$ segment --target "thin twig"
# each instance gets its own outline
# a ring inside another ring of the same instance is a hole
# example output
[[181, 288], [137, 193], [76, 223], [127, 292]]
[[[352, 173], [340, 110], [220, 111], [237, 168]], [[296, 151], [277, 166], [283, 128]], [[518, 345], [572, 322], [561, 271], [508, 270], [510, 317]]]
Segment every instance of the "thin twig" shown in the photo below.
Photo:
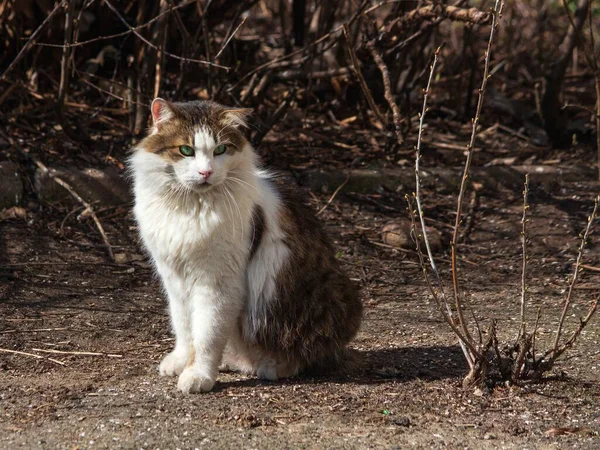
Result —
[[522, 228], [521, 234], [522, 248], [522, 265], [521, 288], [520, 320], [520, 325], [516, 340], [516, 344], [525, 332], [525, 317], [526, 297], [527, 287], [526, 283], [527, 271], [527, 221], [528, 223], [527, 214], [529, 208], [528, 201], [529, 179], [529, 174], [526, 174], [525, 178], [523, 194], [523, 205]]
[[227, 89], [230, 92], [234, 91], [243, 81], [266, 68], [277, 64], [283, 61], [294, 57], [295, 56], [302, 54], [311, 48], [318, 45], [328, 39], [336, 35], [341, 31], [342, 31], [345, 25], [349, 26], [355, 22], [363, 13], [365, 7], [369, 4], [369, 0], [364, 0], [358, 8], [358, 9], [348, 22], [337, 27], [301, 49], [274, 59], [261, 65], [247, 73], [231, 87]]
[[66, 134], [70, 135], [64, 114], [64, 109], [70, 75], [69, 66], [71, 51], [69, 45], [72, 40], [73, 32], [73, 25], [75, 4], [75, 0], [69, 0], [67, 5], [65, 17], [64, 44], [65, 44], [62, 50], [61, 63], [61, 69], [57, 100], [57, 114], [61, 125]]
[[427, 232], [424, 213], [421, 202], [420, 185], [420, 165], [422, 137], [425, 117], [428, 110], [427, 105], [427, 100], [429, 95], [431, 83], [434, 75], [435, 69], [438, 59], [440, 48], [438, 48], [434, 54], [434, 58], [430, 68], [430, 72], [427, 85], [424, 91], [423, 104], [422, 110], [419, 116], [419, 124], [417, 142], [415, 149], [415, 199], [418, 211], [418, 215], [421, 225], [421, 230], [431, 268], [440, 293], [444, 301], [444, 304], [450, 318], [454, 319], [450, 306], [446, 299], [444, 287], [432, 254]]
[[331, 203], [343, 187], [347, 184], [350, 179], [350, 174], [349, 172], [344, 181], [333, 193], [327, 202], [316, 214], [317, 216], [319, 215], [326, 210], [326, 209]]
[[532, 349], [531, 347], [532, 360], [535, 364], [536, 360], [536, 356], [535, 358], [536, 350], [536, 343], [537, 333], [539, 322], [541, 315], [541, 307], [538, 307], [536, 319], [534, 326], [534, 328], [532, 334]]
[[66, 0], [62, 0], [56, 4], [54, 8], [35, 31], [32, 34], [29, 39], [15, 58], [10, 64], [0, 77], [0, 81], [4, 80], [6, 76], [11, 70], [25, 55], [29, 49], [36, 41], [39, 36], [46, 26], [64, 5], [66, 2]]
[[[106, 36], [100, 36], [89, 40], [70, 43], [68, 47], [75, 47], [87, 45], [102, 40], [108, 40], [128, 35], [145, 28], [151, 25], [165, 15], [184, 7], [197, 2], [199, 0], [191, 0], [176, 6], [171, 7], [169, 10], [163, 12], [147, 22], [131, 28], [126, 31]], [[34, 44], [38, 46], [60, 48], [64, 47], [64, 44], [38, 43]], [[67, 0], [63, 0], [64, 4]]]
[[143, 42], [150, 47], [157, 51], [162, 51], [164, 55], [181, 61], [198, 63], [226, 70], [231, 68], [224, 66], [208, 61], [182, 57], [160, 49], [149, 41], [127, 22], [114, 6], [108, 0], [104, 0], [105, 4], [109, 7], [122, 23], [136, 36]]
[[404, 135], [401, 126], [402, 117], [397, 103], [394, 99], [388, 68], [383, 59], [380, 52], [375, 48], [375, 42], [371, 41], [367, 46], [368, 49], [378, 68], [381, 73], [384, 87], [384, 95], [392, 111], [394, 127], [398, 145], [401, 146], [404, 142]]
[[66, 182], [60, 178], [55, 176], [42, 162], [38, 160], [18, 146], [10, 136], [5, 135], [10, 144], [15, 148], [24, 156], [35, 164], [44, 174], [48, 176], [63, 188], [80, 203], [85, 207], [84, 213], [85, 211], [92, 217], [103, 240], [109, 257], [112, 262], [115, 262], [114, 254], [107, 236], [101, 223], [96, 214], [92, 205], [87, 202]]
[[[423, 253], [421, 249], [420, 242], [421, 235], [417, 231], [415, 216], [416, 212], [413, 207], [408, 194], [405, 197], [407, 201], [409, 216], [411, 220], [411, 232], [415, 241], [416, 250], [419, 260], [419, 264], [424, 276], [427, 285], [442, 316], [454, 332], [459, 337], [459, 344], [472, 371], [474, 366], [470, 351], [476, 356], [478, 352], [474, 345], [466, 340], [457, 326], [450, 310], [443, 290], [439, 290], [443, 299], [440, 299], [438, 293], [432, 285], [429, 277]], [[398, 249], [396, 247], [391, 248]]]
[[586, 315], [583, 319], [580, 319], [580, 323], [578, 327], [567, 341], [553, 353], [549, 360], [551, 364], [563, 353], [568, 349], [572, 347], [575, 342], [585, 327], [591, 319], [597, 310], [600, 301], [600, 297], [597, 297], [592, 303]]
[[[422, 135], [424, 127], [424, 122], [427, 111], [427, 101], [439, 54], [441, 49], [438, 47], [435, 52], [433, 61], [430, 67], [430, 72], [427, 85], [424, 91], [423, 105], [421, 113], [419, 115], [419, 125], [417, 141], [415, 148], [415, 192], [414, 197], [416, 202], [423, 240], [426, 247], [427, 254], [434, 278], [439, 290], [439, 299], [437, 294], [429, 282], [426, 268], [423, 263], [423, 270], [428, 284], [436, 302], [445, 319], [459, 338], [459, 343], [471, 370], [475, 367], [475, 361], [479, 354], [473, 342], [456, 327], [455, 319], [445, 293], [442, 281], [435, 263], [429, 242], [423, 209], [421, 204], [420, 189], [420, 166]], [[415, 227], [417, 246], [417, 252], [420, 253], [419, 237]], [[409, 210], [412, 215], [412, 210], [408, 196]], [[419, 259], [422, 260], [422, 255], [419, 253]]]
[[53, 358], [42, 356], [30, 353], [19, 351], [1, 348], [0, 347], [0, 352], [15, 354], [20, 355], [33, 357], [37, 359], [41, 359], [48, 360], [57, 364], [64, 366], [68, 365], [67, 364], [61, 361], [57, 360]]
[[242, 26], [244, 25], [247, 19], [245, 16], [237, 27], [226, 40], [217, 53], [214, 59], [217, 60], [221, 54], [225, 49], [231, 40]]
[[552, 350], [552, 358], [556, 359], [559, 347], [559, 343], [562, 330], [568, 309], [571, 303], [573, 289], [578, 278], [584, 248], [593, 223], [596, 217], [599, 201], [600, 203], [600, 195], [595, 200], [595, 204], [591, 216], [588, 217], [588, 221], [586, 229], [581, 239], [573, 275], [568, 290], [567, 297], [564, 304], [557, 331], [556, 336]]
[[33, 348], [32, 350], [45, 353], [60, 354], [66, 355], [89, 356], [102, 356], [114, 358], [121, 358], [124, 356], [120, 354], [115, 354], [96, 352], [66, 351], [62, 351], [49, 349], [45, 349]]
[[472, 121], [472, 131], [470, 140], [467, 146], [467, 154], [457, 202], [457, 206], [454, 230], [451, 242], [451, 268], [455, 305], [457, 312], [459, 322], [465, 335], [469, 338], [471, 338], [467, 323], [464, 317], [458, 282], [458, 268], [456, 262], [456, 255], [460, 224], [462, 219], [462, 211], [464, 196], [469, 175], [475, 141], [478, 132], [478, 128], [487, 82], [490, 77], [489, 72], [489, 68], [492, 44], [504, 4], [504, 0], [496, 0], [494, 6], [492, 18], [492, 22], [488, 44], [485, 56], [484, 70], [482, 82], [479, 92], [478, 102], [475, 116]]
[[369, 88], [365, 80], [360, 67], [358, 59], [351, 40], [349, 29], [347, 24], [343, 24], [343, 32], [352, 64], [353, 71], [358, 79], [361, 89], [371, 109], [378, 120], [384, 128], [387, 128], [387, 119], [383, 116], [374, 100]]

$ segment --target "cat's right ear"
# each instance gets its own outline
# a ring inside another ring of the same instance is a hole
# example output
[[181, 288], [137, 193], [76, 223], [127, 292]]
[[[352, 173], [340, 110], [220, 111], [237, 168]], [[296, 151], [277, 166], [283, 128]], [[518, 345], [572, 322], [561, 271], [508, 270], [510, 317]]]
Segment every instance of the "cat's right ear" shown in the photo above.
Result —
[[163, 123], [167, 121], [173, 117], [173, 111], [169, 103], [165, 100], [161, 98], [157, 98], [152, 101], [151, 107], [151, 111], [152, 115], [154, 132], [158, 131]]

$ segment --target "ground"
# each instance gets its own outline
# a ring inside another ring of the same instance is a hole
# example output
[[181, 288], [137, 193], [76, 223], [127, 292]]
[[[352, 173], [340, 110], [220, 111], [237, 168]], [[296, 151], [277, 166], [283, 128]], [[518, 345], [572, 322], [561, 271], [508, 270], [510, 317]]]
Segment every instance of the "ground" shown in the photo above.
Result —
[[[436, 311], [413, 252], [385, 247], [379, 234], [384, 223], [406, 217], [403, 192], [378, 191], [369, 194], [348, 192], [338, 194], [320, 216], [338, 251], [338, 256], [350, 276], [361, 283], [365, 314], [363, 327], [352, 345], [362, 364], [349, 375], [267, 382], [233, 374], [221, 374], [214, 390], [208, 394], [184, 396], [176, 390], [176, 379], [159, 377], [156, 366], [173, 344], [165, 302], [158, 283], [138, 244], [129, 207], [106, 210], [100, 215], [120, 263], [109, 264], [93, 224], [80, 224], [59, 205], [30, 205], [27, 219], [0, 221], [0, 348], [24, 353], [0, 353], [0, 448], [143, 448], [148, 449], [203, 448], [600, 448], [600, 321], [593, 322], [545, 382], [518, 387], [498, 386], [491, 390], [463, 389], [461, 382], [467, 368], [457, 342]], [[484, 186], [465, 210], [465, 235], [460, 246], [460, 281], [485, 330], [491, 318], [497, 319], [501, 337], [510, 340], [518, 328], [521, 271], [520, 222], [522, 203], [520, 188], [506, 188], [496, 183], [491, 191]], [[558, 178], [538, 182], [532, 176], [528, 316], [531, 325], [541, 308], [539, 349], [547, 347], [555, 332], [560, 306], [577, 253], [578, 237], [591, 210], [598, 183], [588, 176], [569, 183]], [[593, 237], [584, 256], [585, 269], [575, 291], [575, 309], [568, 314], [568, 334], [576, 327], [577, 319], [598, 293], [600, 253]], [[428, 222], [442, 233], [443, 242], [449, 242], [456, 196], [441, 189], [424, 193]], [[331, 193], [315, 192], [306, 197], [318, 211], [331, 199]], [[450, 287], [447, 245], [437, 252], [441, 272]], [[293, 167], [281, 157], [266, 158], [277, 164]], [[90, 352], [94, 354], [51, 353], [47, 351]], [[304, 170], [308, 165], [299, 161], [295, 169]], [[461, 160], [459, 152], [449, 159]]]

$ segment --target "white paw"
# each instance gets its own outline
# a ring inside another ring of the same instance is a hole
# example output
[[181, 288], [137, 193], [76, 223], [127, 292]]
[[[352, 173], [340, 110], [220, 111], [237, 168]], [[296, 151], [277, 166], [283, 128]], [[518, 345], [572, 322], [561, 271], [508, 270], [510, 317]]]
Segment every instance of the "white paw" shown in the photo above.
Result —
[[188, 359], [188, 354], [181, 352], [177, 352], [173, 351], [166, 355], [162, 361], [159, 366], [159, 374], [162, 376], [176, 376], [181, 374], [185, 367], [187, 363]]
[[215, 378], [209, 376], [205, 373], [197, 368], [193, 366], [185, 368], [179, 377], [177, 387], [183, 394], [206, 392], [211, 391], [215, 383]]

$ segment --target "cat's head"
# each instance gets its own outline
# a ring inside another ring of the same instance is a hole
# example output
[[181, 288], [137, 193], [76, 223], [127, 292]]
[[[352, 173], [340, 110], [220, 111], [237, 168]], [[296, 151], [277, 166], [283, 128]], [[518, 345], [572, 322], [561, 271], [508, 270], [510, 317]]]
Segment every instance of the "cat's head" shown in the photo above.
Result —
[[151, 109], [153, 124], [149, 134], [138, 146], [139, 150], [150, 154], [154, 162], [159, 162], [173, 184], [198, 192], [206, 192], [226, 181], [229, 170], [236, 170], [251, 157], [248, 143], [240, 129], [246, 126], [246, 117], [251, 113], [250, 109], [230, 108], [208, 101], [195, 101], [183, 103], [173, 103], [157, 98], [152, 103]]

